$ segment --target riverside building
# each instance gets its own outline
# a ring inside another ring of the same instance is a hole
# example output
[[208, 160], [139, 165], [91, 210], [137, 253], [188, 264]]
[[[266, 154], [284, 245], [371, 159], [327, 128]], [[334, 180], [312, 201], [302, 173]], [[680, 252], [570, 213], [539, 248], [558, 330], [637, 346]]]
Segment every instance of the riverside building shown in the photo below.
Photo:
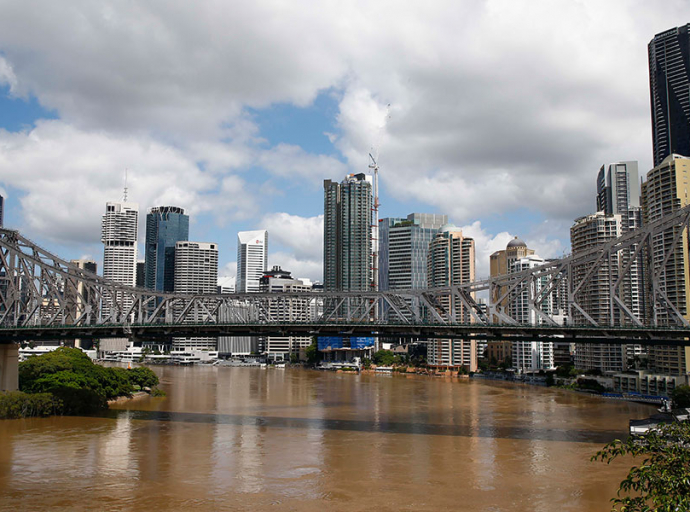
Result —
[[[518, 341], [512, 343], [512, 355], [513, 367], [523, 372], [536, 372], [554, 368], [554, 342], [528, 341]], [[548, 287], [549, 277], [543, 276], [534, 280], [530, 285], [537, 288], [533, 290], [523, 289], [515, 293], [510, 302], [510, 316], [522, 324], [531, 325], [539, 325], [545, 322], [535, 311], [530, 308], [530, 296], [540, 296], [540, 291]], [[541, 266], [546, 264], [546, 260], [536, 255], [532, 254], [512, 262], [510, 269], [511, 273], [519, 272]], [[554, 306], [554, 294], [549, 294], [539, 306], [540, 310], [547, 315], [552, 315]]]
[[[376, 265], [374, 258], [374, 230], [372, 224], [373, 192], [372, 177], [363, 173], [347, 175], [340, 183], [324, 179], [324, 291], [370, 291], [374, 289], [374, 273]], [[318, 346], [327, 359], [347, 360], [364, 354], [374, 346], [375, 338], [345, 338], [341, 336], [318, 338]], [[334, 318], [345, 318], [348, 314], [347, 308], [360, 309], [362, 303], [351, 299], [347, 305], [339, 305], [324, 298], [324, 313]], [[372, 317], [377, 316], [376, 308], [373, 308]]]
[[[201, 294], [216, 294], [218, 275], [218, 245], [214, 243], [183, 241], [177, 241], [175, 248], [174, 288], [176, 293]], [[217, 350], [217, 338], [209, 337], [194, 337], [190, 338], [173, 338], [173, 350], [177, 351], [193, 349], [199, 349], [213, 351]], [[187, 322], [203, 322], [203, 317], [194, 318], [194, 313], [190, 313], [191, 317], [187, 318]]]
[[[585, 313], [598, 325], [609, 325], [609, 306], [612, 299], [610, 289], [611, 283], [619, 278], [620, 252], [610, 260], [599, 262], [599, 268], [587, 278], [586, 283], [579, 291], [576, 300]], [[597, 213], [579, 218], [571, 228], [571, 241], [573, 256], [617, 238], [622, 235], [622, 218], [620, 214], [608, 215], [602, 211]], [[627, 362], [627, 353], [625, 345], [609, 344], [591, 344], [577, 343], [575, 347], [575, 366], [584, 370], [597, 369], [603, 372], [625, 370]], [[573, 282], [579, 283], [589, 274], [590, 266], [580, 265], [573, 270]], [[590, 324], [590, 320], [577, 310], [572, 321], [576, 324]], [[620, 325], [620, 316], [615, 322]]]
[[[138, 231], [138, 204], [127, 202], [107, 202], [106, 211], [102, 218], [102, 235], [101, 240], [104, 245], [103, 270], [103, 278], [128, 286], [136, 286], [137, 249]], [[114, 298], [106, 294], [103, 298], [103, 303], [101, 315], [104, 319], [114, 314], [113, 322], [122, 322], [127, 320], [118, 316], [119, 312], [113, 308]], [[127, 338], [106, 338], [101, 340], [100, 348], [104, 351], [119, 350], [124, 350], [128, 344]], [[125, 298], [122, 302], [123, 309], [127, 309], [132, 304], [131, 299]]]
[[[647, 271], [658, 274], [659, 285], [665, 292], [669, 300], [686, 320], [690, 318], [688, 313], [687, 296], [690, 289], [690, 263], [688, 255], [688, 231], [679, 233], [680, 227], [670, 228], [651, 239], [651, 268]], [[642, 185], [642, 202], [643, 222], [653, 222], [689, 204], [688, 193], [690, 186], [690, 158], [672, 153], [649, 172], [646, 180]], [[649, 365], [651, 370], [658, 373], [676, 376], [689, 374], [690, 347], [652, 346], [649, 350]], [[659, 300], [653, 300], [651, 296], [647, 302], [647, 318], [651, 321], [653, 313], [659, 323], [672, 325], [677, 322]], [[678, 248], [669, 255], [676, 235], [681, 237]]]
[[[292, 354], [301, 359], [306, 359], [306, 348], [312, 344], [312, 337], [284, 336], [268, 336], [265, 341], [267, 358], [272, 361], [289, 361]], [[311, 291], [312, 287], [311, 282], [292, 278], [290, 272], [282, 270], [280, 266], [274, 266], [270, 271], [266, 271], [260, 281], [260, 292], [265, 293], [291, 293]], [[288, 304], [282, 301], [270, 301], [269, 311], [274, 321], [282, 321], [299, 320], [308, 321], [312, 320], [310, 299], [293, 298]]]
[[[430, 288], [456, 285], [472, 282], [475, 278], [475, 244], [473, 238], [465, 237], [458, 227], [446, 224], [438, 232], [430, 244], [427, 257], [427, 283]], [[477, 367], [477, 352], [475, 340], [447, 339], [429, 339], [427, 353], [428, 364], [432, 367], [439, 368], [458, 369], [462, 367], [471, 372], [476, 371]], [[469, 311], [453, 295], [439, 299], [446, 311], [453, 312], [456, 322], [471, 323], [473, 319]]]

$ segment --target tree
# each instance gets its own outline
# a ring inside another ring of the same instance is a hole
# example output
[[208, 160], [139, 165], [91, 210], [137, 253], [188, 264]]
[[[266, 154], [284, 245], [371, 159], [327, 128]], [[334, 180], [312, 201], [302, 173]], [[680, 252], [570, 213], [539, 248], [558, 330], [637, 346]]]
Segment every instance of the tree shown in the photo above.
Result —
[[622, 512], [670, 512], [690, 510], [690, 422], [675, 422], [670, 424], [662, 424], [641, 436], [631, 436], [625, 441], [616, 440], [608, 444], [590, 459], [609, 463], [618, 457], [629, 455], [643, 459], [641, 464], [630, 469], [627, 477], [620, 484], [617, 497], [612, 499], [613, 509]]
[[155, 388], [159, 383], [159, 378], [150, 368], [142, 366], [126, 370], [128, 379], [132, 385], [136, 385], [142, 387]]
[[670, 397], [677, 408], [690, 408], [690, 386], [683, 385], [677, 387], [670, 393]]
[[305, 352], [307, 363], [311, 366], [315, 366], [318, 362], [320, 358], [320, 353], [319, 353], [316, 340], [314, 339], [311, 345], [306, 348]]
[[384, 350], [382, 349], [373, 354], [372, 359], [374, 363], [378, 366], [392, 366], [395, 361], [395, 357], [394, 353], [390, 350]]

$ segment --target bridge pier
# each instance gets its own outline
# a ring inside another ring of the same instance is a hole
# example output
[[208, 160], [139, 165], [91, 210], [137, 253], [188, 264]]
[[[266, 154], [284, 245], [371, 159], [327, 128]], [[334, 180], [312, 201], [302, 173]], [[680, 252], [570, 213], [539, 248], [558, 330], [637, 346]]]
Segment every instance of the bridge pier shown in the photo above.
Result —
[[18, 388], [18, 345], [13, 343], [9, 344], [0, 344], [0, 391], [16, 391]]

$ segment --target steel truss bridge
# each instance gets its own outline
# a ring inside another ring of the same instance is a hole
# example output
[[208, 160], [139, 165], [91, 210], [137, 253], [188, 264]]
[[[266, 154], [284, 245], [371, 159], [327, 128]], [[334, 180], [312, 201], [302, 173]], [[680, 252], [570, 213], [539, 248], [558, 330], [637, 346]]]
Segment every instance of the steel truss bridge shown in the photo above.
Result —
[[[596, 248], [521, 271], [464, 284], [433, 289], [374, 292], [315, 292], [193, 295], [161, 292], [121, 285], [82, 269], [45, 250], [14, 230], [0, 229], [0, 344], [31, 340], [120, 337], [146, 340], [179, 336], [351, 335], [420, 338], [467, 338], [605, 343], [690, 345], [690, 325], [686, 317], [685, 295], [670, 294], [668, 268], [687, 257], [690, 207], [686, 207]], [[641, 281], [645, 305], [632, 304], [629, 295], [631, 268], [645, 268]], [[595, 287], [600, 302], [595, 315], [588, 303]], [[477, 295], [489, 296], [485, 305], [476, 300]], [[663, 253], [659, 256], [659, 240], [663, 241]]]

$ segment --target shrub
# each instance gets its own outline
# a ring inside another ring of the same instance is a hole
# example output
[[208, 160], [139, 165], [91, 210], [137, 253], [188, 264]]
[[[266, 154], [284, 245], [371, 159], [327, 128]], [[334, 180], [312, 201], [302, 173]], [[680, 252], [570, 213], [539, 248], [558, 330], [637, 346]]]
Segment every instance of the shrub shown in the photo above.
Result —
[[159, 379], [155, 372], [153, 372], [149, 367], [139, 367], [126, 370], [129, 381], [134, 386], [153, 388], [159, 384]]
[[670, 396], [675, 406], [679, 408], [686, 408], [690, 407], [690, 386], [682, 385], [671, 391]]
[[43, 417], [55, 414], [61, 414], [63, 410], [61, 401], [49, 393], [28, 394], [18, 391], [13, 392], [0, 393], [0, 419], [12, 419], [32, 417]]

